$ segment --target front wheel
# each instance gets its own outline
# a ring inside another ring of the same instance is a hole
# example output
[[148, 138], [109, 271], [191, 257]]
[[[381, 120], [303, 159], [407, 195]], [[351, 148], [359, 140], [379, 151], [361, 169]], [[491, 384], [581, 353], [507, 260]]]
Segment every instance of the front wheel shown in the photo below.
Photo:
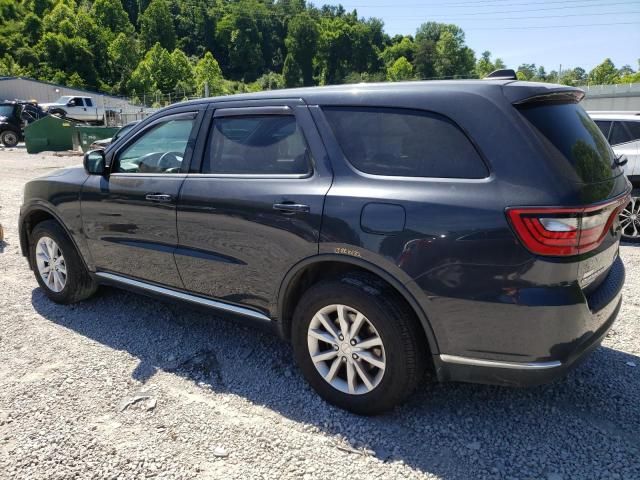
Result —
[[55, 221], [50, 220], [39, 223], [35, 226], [30, 237], [30, 260], [38, 283], [48, 297], [55, 302], [63, 304], [75, 303], [91, 296], [97, 290], [97, 284], [90, 276], [75, 247], [62, 228]]
[[624, 209], [620, 212], [620, 223], [622, 234], [622, 241], [634, 243], [640, 243], [640, 189], [636, 189], [632, 191], [631, 200]]
[[19, 142], [19, 135], [15, 132], [11, 130], [4, 130], [0, 135], [0, 140], [3, 145], [8, 148], [12, 148], [16, 146]]
[[328, 402], [355, 413], [365, 415], [377, 414], [390, 409], [400, 403], [413, 392], [423, 375], [426, 363], [426, 341], [413, 313], [390, 289], [373, 277], [356, 275], [321, 283], [311, 287], [302, 297], [294, 313], [292, 339], [296, 360], [308, 382]]

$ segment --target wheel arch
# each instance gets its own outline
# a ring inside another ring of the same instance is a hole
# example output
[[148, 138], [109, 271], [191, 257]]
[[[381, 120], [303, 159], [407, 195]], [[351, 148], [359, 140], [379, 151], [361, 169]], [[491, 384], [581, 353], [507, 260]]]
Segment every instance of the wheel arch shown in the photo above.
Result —
[[426, 314], [412, 293], [397, 279], [379, 267], [362, 259], [334, 254], [322, 254], [303, 260], [290, 269], [282, 281], [278, 293], [276, 310], [277, 318], [276, 327], [280, 336], [285, 339], [290, 339], [293, 313], [296, 304], [294, 300], [319, 278], [327, 278], [355, 270], [360, 270], [376, 276], [385, 282], [405, 300], [418, 319], [429, 345], [430, 354], [439, 354], [437, 342], [433, 330]]
[[32, 232], [36, 225], [47, 220], [53, 220], [60, 226], [71, 241], [77, 251], [79, 256], [84, 264], [85, 268], [89, 269], [88, 263], [77, 243], [75, 237], [65, 224], [55, 212], [55, 211], [43, 204], [38, 203], [29, 207], [20, 217], [19, 232], [19, 238], [21, 251], [22, 255], [28, 259], [30, 267], [33, 268], [29, 254], [30, 238]]

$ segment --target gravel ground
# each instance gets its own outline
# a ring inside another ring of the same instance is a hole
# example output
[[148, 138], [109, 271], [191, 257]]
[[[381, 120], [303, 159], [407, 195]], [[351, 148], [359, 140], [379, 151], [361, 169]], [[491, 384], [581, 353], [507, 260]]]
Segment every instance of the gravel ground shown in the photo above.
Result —
[[621, 252], [628, 269], [624, 304], [618, 320], [601, 348], [562, 382], [529, 390], [458, 384], [425, 385], [405, 405], [390, 414], [374, 418], [357, 417], [327, 405], [315, 395], [292, 364], [291, 348], [272, 335], [181, 305], [158, 302], [120, 290], [103, 288], [94, 299], [72, 306], [60, 306], [47, 301], [19, 252], [16, 223], [24, 182], [54, 168], [80, 163], [79, 157], [31, 156], [21, 148], [0, 151], [0, 221], [5, 228], [5, 244], [0, 246], [0, 438], [0, 478], [43, 479], [101, 478], [301, 478], [540, 479], [599, 478], [640, 479], [640, 299], [640, 247], [623, 246]]

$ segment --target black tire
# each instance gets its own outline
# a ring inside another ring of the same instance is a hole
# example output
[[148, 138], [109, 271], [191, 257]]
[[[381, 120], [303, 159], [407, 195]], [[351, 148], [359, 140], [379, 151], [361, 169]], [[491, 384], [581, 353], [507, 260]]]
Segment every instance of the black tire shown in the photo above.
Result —
[[[622, 241], [629, 243], [640, 243], [640, 216], [637, 216], [635, 222], [635, 227], [638, 233], [637, 235], [633, 235], [633, 225], [629, 225], [622, 229]], [[633, 200], [626, 207], [625, 205], [625, 210], [630, 209], [632, 204], [635, 202], [635, 205], [633, 209], [636, 215], [640, 215], [640, 188], [635, 188], [631, 193]], [[623, 221], [624, 219], [621, 214], [620, 220], [621, 222], [621, 226], [625, 225]]]
[[[384, 412], [403, 402], [415, 389], [424, 376], [427, 364], [428, 346], [423, 332], [413, 312], [397, 293], [373, 276], [358, 274], [351, 274], [335, 280], [318, 283], [307, 290], [299, 301], [294, 313], [292, 329], [292, 339], [295, 358], [307, 381], [325, 400], [339, 407], [360, 415], [371, 415]], [[322, 308], [333, 304], [341, 304], [355, 309], [363, 314], [375, 328], [384, 345], [386, 364], [380, 383], [367, 393], [355, 394], [346, 393], [336, 388], [323, 378], [313, 363], [307, 342], [307, 333], [313, 317]]]
[[[94, 294], [97, 289], [97, 285], [88, 272], [74, 245], [59, 224], [52, 220], [46, 220], [36, 225], [31, 233], [29, 250], [31, 263], [36, 279], [46, 295], [56, 303], [65, 304], [72, 304], [88, 298]], [[45, 236], [56, 242], [64, 257], [67, 271], [66, 282], [61, 291], [57, 292], [48, 287], [39, 272], [36, 260], [36, 247], [40, 239]]]
[[19, 141], [19, 137], [20, 135], [16, 132], [12, 130], [4, 130], [0, 135], [0, 141], [4, 146], [8, 148], [12, 148], [18, 145]]
[[55, 109], [50, 112], [50, 114], [56, 116], [60, 118], [65, 119], [67, 115], [67, 112], [63, 110], [59, 109]]

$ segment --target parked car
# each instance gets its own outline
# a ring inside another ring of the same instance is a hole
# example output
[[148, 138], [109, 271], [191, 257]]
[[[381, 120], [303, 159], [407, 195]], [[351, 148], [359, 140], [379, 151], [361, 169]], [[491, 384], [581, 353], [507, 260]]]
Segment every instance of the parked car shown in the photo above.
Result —
[[620, 237], [619, 211], [628, 203], [630, 187], [604, 136], [579, 104], [584, 92], [572, 87], [497, 79], [338, 86], [274, 91], [191, 101], [171, 106], [147, 118], [106, 149], [86, 153], [83, 168], [66, 169], [27, 183], [20, 218], [20, 245], [42, 290], [53, 301], [66, 304], [89, 298], [100, 284], [110, 284], [165, 299], [184, 301], [264, 324], [292, 343], [296, 362], [309, 383], [328, 401], [358, 414], [373, 414], [396, 406], [412, 392], [427, 371], [440, 381], [463, 381], [520, 386], [538, 384], [559, 378], [601, 342], [620, 309], [625, 270], [618, 253]]
[[622, 237], [624, 241], [640, 243], [640, 112], [595, 112], [588, 112], [612, 146], [615, 153], [628, 162], [622, 167], [633, 186], [631, 200], [621, 213]]
[[104, 149], [112, 143], [123, 136], [136, 125], [141, 121], [135, 121], [127, 124], [118, 130], [112, 138], [103, 139], [97, 140], [91, 144], [90, 148], [93, 150], [98, 149]]
[[105, 112], [103, 108], [98, 106], [91, 97], [69, 96], [63, 96], [53, 103], [44, 103], [40, 105], [47, 113], [61, 117], [88, 123], [103, 124], [105, 117]]
[[40, 118], [45, 115], [41, 108], [35, 102], [17, 101], [0, 102], [0, 143], [7, 147], [15, 147], [19, 142], [24, 141], [24, 129], [26, 125]]

